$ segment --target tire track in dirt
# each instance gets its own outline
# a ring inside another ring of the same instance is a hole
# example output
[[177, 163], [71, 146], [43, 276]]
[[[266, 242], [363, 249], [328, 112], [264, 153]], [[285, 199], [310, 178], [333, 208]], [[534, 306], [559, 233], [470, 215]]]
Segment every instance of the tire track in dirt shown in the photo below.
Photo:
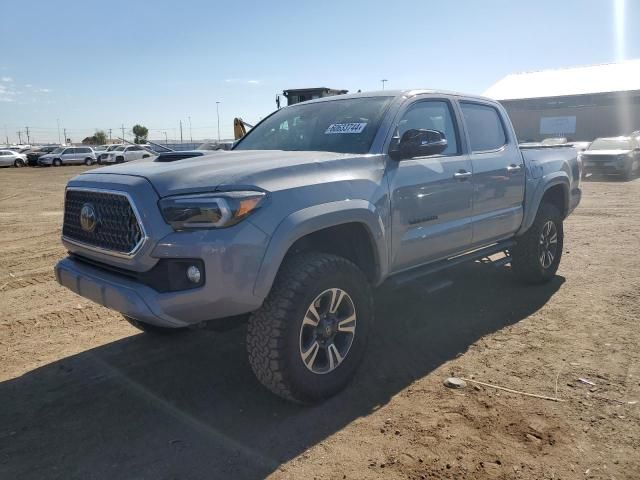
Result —
[[52, 271], [45, 271], [36, 273], [16, 278], [10, 281], [3, 283], [0, 282], [0, 292], [5, 292], [21, 288], [28, 287], [48, 282], [54, 280], [54, 276]]

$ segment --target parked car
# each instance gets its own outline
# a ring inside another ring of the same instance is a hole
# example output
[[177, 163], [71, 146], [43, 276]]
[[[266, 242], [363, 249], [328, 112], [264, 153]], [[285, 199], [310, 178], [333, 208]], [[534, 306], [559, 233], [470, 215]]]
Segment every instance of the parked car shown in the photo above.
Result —
[[69, 256], [56, 264], [55, 273], [58, 283], [104, 306], [121, 312], [130, 323], [146, 332], [165, 332], [215, 319], [249, 314], [247, 341], [249, 362], [257, 378], [274, 393], [295, 402], [314, 402], [335, 394], [348, 383], [363, 358], [373, 321], [373, 287], [386, 281], [398, 286], [420, 279], [423, 285], [442, 285], [441, 271], [461, 263], [503, 253], [502, 264], [510, 262], [516, 278], [536, 285], [553, 280], [563, 252], [563, 222], [581, 199], [581, 171], [573, 147], [519, 148], [508, 114], [499, 103], [486, 98], [423, 90], [337, 95], [278, 109], [241, 138], [232, 151], [216, 153], [215, 161], [197, 157], [162, 166], [153, 161], [106, 167], [75, 177], [67, 185], [62, 240]]
[[622, 136], [620, 137], [598, 138], [591, 143], [588, 149], [582, 152], [583, 170], [585, 174], [612, 174], [621, 175], [626, 179], [631, 179], [640, 172], [640, 144], [637, 138]]
[[12, 150], [4, 149], [0, 151], [0, 166], [9, 166], [22, 167], [27, 165], [27, 159], [26, 155], [18, 153]]
[[40, 156], [38, 160], [38, 165], [43, 166], [58, 166], [72, 164], [80, 164], [91, 165], [96, 162], [96, 157], [93, 151], [90, 147], [60, 147], [51, 152], [51, 153]]
[[38, 160], [41, 156], [46, 154], [51, 153], [58, 148], [61, 147], [54, 145], [52, 146], [48, 146], [36, 147], [32, 149], [26, 153], [28, 164], [30, 166], [38, 166]]
[[121, 145], [110, 151], [109, 152], [100, 154], [98, 160], [101, 164], [112, 163], [123, 163], [144, 158], [148, 158], [158, 155], [141, 145]]

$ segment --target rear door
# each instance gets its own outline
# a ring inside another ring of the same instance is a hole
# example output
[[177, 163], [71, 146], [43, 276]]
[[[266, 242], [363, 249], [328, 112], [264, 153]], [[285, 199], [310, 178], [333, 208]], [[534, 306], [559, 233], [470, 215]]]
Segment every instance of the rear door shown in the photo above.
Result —
[[392, 240], [391, 245], [391, 268], [393, 273], [459, 253], [469, 248], [472, 236], [471, 222], [473, 189], [471, 180], [472, 166], [461, 139], [464, 138], [459, 128], [459, 119], [451, 99], [424, 95], [399, 111], [397, 128], [398, 138], [409, 129], [432, 129], [440, 131], [449, 144], [442, 154], [389, 162], [387, 172], [391, 197]]
[[459, 104], [465, 124], [473, 171], [473, 231], [472, 240], [473, 246], [480, 246], [509, 237], [517, 231], [522, 223], [525, 180], [525, 170], [522, 156], [507, 116], [502, 108], [491, 102], [485, 102], [475, 100], [461, 100]]

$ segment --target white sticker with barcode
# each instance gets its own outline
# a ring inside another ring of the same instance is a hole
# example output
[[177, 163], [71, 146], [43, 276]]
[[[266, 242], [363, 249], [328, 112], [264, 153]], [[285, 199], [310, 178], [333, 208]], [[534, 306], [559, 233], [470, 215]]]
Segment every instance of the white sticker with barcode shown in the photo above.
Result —
[[361, 133], [364, 129], [368, 123], [338, 123], [336, 124], [332, 124], [326, 129], [325, 134], [357, 134]]

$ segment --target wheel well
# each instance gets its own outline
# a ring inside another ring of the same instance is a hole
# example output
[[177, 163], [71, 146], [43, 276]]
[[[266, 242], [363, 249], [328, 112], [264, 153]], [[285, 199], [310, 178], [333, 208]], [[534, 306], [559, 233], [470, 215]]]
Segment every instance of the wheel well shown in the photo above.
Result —
[[354, 222], [334, 226], [313, 232], [295, 241], [288, 251], [287, 256], [297, 253], [312, 251], [332, 254], [346, 258], [358, 266], [372, 283], [376, 281], [378, 274], [378, 264], [372, 239], [368, 229], [362, 223]]
[[563, 185], [556, 185], [549, 188], [544, 194], [542, 198], [540, 203], [549, 203], [555, 206], [561, 213], [563, 218], [565, 218], [567, 214], [567, 203], [566, 190]]

